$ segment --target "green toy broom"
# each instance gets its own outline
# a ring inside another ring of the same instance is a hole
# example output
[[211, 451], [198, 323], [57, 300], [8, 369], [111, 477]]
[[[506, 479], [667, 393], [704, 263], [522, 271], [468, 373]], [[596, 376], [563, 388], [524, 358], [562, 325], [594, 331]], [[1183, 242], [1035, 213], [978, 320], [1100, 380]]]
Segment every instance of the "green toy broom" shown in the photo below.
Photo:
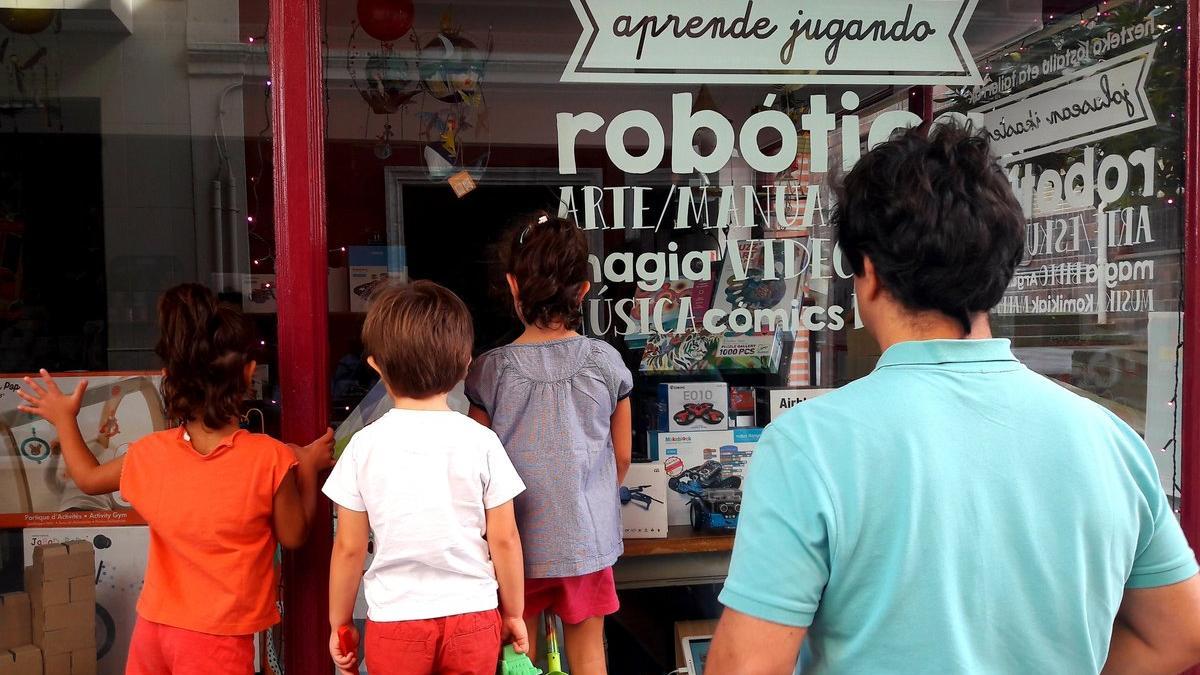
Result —
[[546, 655], [549, 672], [547, 675], [568, 675], [561, 670], [561, 662], [558, 647], [554, 616], [549, 612], [545, 612], [544, 617], [546, 629], [547, 649]]
[[[543, 675], [542, 671], [535, 666], [525, 654], [517, 654], [511, 645], [505, 645], [500, 663], [499, 675]], [[544, 675], [567, 675], [561, 668], [561, 659], [558, 648], [553, 615], [547, 612], [544, 616], [547, 644], [546, 658], [550, 672]]]

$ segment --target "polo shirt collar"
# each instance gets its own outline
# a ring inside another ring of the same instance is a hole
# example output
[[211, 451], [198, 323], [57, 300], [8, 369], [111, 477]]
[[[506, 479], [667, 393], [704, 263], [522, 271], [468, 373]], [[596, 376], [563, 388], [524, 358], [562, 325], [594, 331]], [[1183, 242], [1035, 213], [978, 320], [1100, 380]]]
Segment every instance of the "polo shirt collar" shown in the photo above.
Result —
[[991, 339], [940, 339], [902, 342], [891, 346], [881, 356], [876, 366], [876, 370], [887, 367], [909, 365], [944, 365], [961, 363], [1001, 362], [1020, 363], [1012, 353], [1009, 339], [993, 338]]

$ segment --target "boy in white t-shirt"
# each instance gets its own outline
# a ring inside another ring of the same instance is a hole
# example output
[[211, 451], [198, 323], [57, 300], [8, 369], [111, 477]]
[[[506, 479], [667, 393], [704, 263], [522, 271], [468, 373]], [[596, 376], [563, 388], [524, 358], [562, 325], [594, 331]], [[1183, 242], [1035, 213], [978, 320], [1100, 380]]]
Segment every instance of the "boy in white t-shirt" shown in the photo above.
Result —
[[[371, 675], [423, 675], [437, 673], [492, 675], [496, 669], [502, 639], [509, 639], [520, 653], [529, 649], [523, 614], [523, 559], [511, 500], [525, 489], [495, 433], [448, 407], [447, 394], [464, 377], [471, 360], [473, 329], [468, 309], [454, 293], [432, 282], [420, 281], [404, 287], [392, 286], [376, 290], [362, 333], [369, 364], [379, 372], [396, 405], [381, 418], [355, 434], [322, 490], [338, 505], [338, 524], [330, 571], [330, 653], [342, 673], [357, 673], [358, 649], [345, 654], [339, 645], [338, 628], [350, 624], [360, 577], [364, 580], [369, 613], [365, 654]], [[364, 576], [362, 571], [370, 530], [375, 534], [374, 561]]]

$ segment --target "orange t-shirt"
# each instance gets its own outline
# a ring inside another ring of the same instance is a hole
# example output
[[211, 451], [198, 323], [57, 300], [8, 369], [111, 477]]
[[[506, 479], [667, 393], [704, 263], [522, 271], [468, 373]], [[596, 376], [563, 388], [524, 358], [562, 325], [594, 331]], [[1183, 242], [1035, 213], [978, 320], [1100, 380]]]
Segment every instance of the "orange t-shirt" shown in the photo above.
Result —
[[269, 628], [280, 620], [276, 605], [277, 574], [275, 564], [276, 540], [273, 529], [273, 501], [277, 488], [297, 461], [291, 448], [267, 436], [238, 431], [207, 455], [196, 452], [182, 427], [152, 434], [131, 445], [124, 459], [120, 487], [123, 496], [149, 524], [149, 552], [144, 584], [137, 607], [139, 616], [151, 622], [216, 635], [245, 635]]

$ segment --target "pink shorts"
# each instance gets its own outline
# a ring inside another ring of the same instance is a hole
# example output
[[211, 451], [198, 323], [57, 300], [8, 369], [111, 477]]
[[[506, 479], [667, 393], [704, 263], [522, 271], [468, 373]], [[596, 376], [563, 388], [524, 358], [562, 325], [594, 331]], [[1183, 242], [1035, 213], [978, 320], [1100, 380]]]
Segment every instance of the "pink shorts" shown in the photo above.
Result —
[[607, 568], [582, 576], [561, 578], [525, 579], [525, 619], [533, 618], [547, 609], [557, 615], [564, 623], [574, 625], [591, 618], [602, 617], [615, 613], [619, 606], [612, 569]]

